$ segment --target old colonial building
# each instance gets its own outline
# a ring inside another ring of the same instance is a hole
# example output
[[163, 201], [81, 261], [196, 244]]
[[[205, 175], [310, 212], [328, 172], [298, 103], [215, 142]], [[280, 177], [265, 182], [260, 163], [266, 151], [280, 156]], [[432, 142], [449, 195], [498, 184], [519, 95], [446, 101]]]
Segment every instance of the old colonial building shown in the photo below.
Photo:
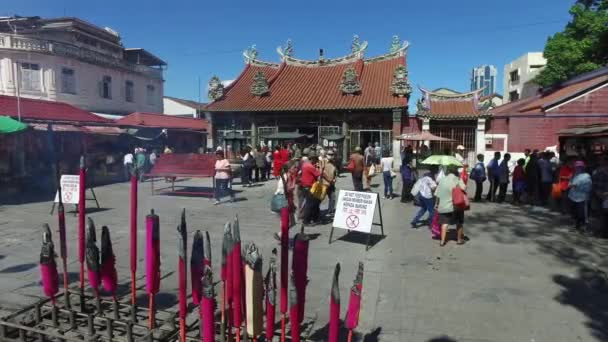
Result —
[[251, 143], [256, 144], [262, 141], [272, 145], [280, 138], [287, 139], [291, 136], [307, 143], [327, 143], [327, 137], [343, 136], [339, 143], [344, 159], [354, 147], [377, 142], [385, 149], [398, 149], [399, 144], [394, 138], [407, 130], [411, 123], [407, 113], [409, 96], [411, 89], [408, 78], [406, 55], [408, 43], [402, 42], [395, 36], [386, 54], [374, 57], [365, 57], [367, 42], [361, 42], [356, 35], [353, 40], [350, 53], [340, 58], [327, 58], [321, 49], [317, 60], [304, 60], [296, 58], [290, 40], [285, 47], [277, 48], [280, 59], [278, 63], [261, 60], [255, 47], [244, 52], [245, 67], [235, 81], [225, 87], [216, 76], [209, 82], [209, 97], [212, 102], [205, 107], [211, 116], [215, 144], [221, 144], [224, 136], [232, 132], [237, 132], [247, 137]]
[[26, 98], [64, 102], [91, 112], [122, 115], [138, 111], [162, 113], [163, 103], [163, 68], [166, 63], [143, 48], [125, 48], [118, 33], [112, 29], [99, 27], [76, 18], [5, 17], [0, 19], [0, 95], [18, 96]]

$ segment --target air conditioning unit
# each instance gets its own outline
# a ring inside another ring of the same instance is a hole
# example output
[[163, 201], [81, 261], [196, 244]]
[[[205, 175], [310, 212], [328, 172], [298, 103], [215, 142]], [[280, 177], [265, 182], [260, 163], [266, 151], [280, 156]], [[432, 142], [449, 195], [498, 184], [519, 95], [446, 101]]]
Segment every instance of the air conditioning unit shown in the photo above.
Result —
[[491, 137], [486, 137], [485, 140], [485, 145], [492, 145], [493, 143], [493, 138]]

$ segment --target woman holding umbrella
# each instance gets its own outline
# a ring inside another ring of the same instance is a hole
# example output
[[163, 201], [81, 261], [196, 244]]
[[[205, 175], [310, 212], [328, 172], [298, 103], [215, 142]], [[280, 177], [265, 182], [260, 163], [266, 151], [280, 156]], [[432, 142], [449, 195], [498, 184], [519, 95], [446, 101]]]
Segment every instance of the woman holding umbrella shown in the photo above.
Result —
[[[458, 245], [464, 244], [464, 232], [463, 228], [464, 220], [464, 210], [455, 207], [453, 200], [453, 191], [457, 186], [464, 191], [466, 187], [463, 181], [458, 176], [458, 168], [461, 164], [457, 161], [448, 158], [444, 158], [436, 163], [445, 166], [446, 170], [446, 174], [438, 183], [435, 193], [437, 200], [436, 208], [439, 214], [439, 222], [441, 225], [441, 236], [440, 245], [443, 246], [446, 244], [447, 229], [450, 224], [457, 226]], [[425, 162], [432, 158], [430, 156]], [[433, 156], [436, 157], [446, 157], [444, 156]]]

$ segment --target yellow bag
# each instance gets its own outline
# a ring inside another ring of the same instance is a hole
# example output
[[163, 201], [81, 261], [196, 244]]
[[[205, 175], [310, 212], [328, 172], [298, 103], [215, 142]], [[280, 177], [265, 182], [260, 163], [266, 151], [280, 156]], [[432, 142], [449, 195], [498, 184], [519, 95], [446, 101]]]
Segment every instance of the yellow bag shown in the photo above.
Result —
[[324, 200], [327, 194], [328, 185], [323, 184], [323, 182], [319, 180], [314, 183], [310, 189], [311, 195], [316, 199], [320, 201]]

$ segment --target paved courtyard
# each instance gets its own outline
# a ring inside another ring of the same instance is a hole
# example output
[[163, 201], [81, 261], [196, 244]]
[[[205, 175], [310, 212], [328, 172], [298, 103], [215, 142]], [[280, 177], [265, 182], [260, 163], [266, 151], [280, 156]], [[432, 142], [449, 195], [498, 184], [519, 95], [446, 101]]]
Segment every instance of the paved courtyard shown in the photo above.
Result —
[[[358, 261], [366, 263], [359, 341], [608, 341], [608, 242], [568, 232], [567, 220], [562, 216], [535, 208], [519, 208], [508, 205], [478, 204], [467, 213], [465, 228], [469, 241], [465, 246], [457, 246], [453, 241], [441, 249], [426, 228], [412, 229], [408, 226], [416, 207], [394, 201], [382, 201], [386, 238], [374, 240], [373, 248], [365, 252], [363, 236], [346, 236], [328, 245], [329, 225], [310, 228], [306, 232], [319, 235], [311, 244], [306, 310], [306, 331], [311, 341], [324, 341], [328, 314], [328, 299], [334, 265], [339, 261], [342, 266], [340, 281], [343, 317], [346, 310], [349, 288], [355, 275]], [[139, 195], [139, 276], [143, 276], [144, 215], [153, 207], [161, 217], [162, 272], [166, 275], [177, 268], [176, 227], [181, 207], [186, 209], [190, 236], [197, 229], [210, 231], [213, 246], [214, 270], [218, 273], [223, 223], [239, 213], [243, 242], [253, 241], [263, 250], [266, 268], [271, 249], [277, 246], [271, 234], [278, 229], [279, 218], [269, 211], [269, 199], [275, 188], [275, 181], [248, 190], [235, 185], [240, 201], [215, 206], [206, 198], [162, 195], [151, 196], [148, 182], [141, 185]], [[56, 227], [56, 218], [49, 216], [51, 203], [47, 201], [31, 201], [24, 204], [0, 205], [0, 316], [35, 301], [41, 295], [38, 266], [41, 224], [47, 222]], [[129, 186], [125, 183], [95, 188], [102, 209], [89, 212], [99, 228], [104, 225], [110, 227], [118, 261], [121, 289], [125, 294], [129, 287], [128, 230]], [[78, 271], [76, 237], [76, 217], [70, 212], [67, 216], [70, 278], [76, 285]], [[177, 284], [175, 274], [163, 280], [158, 298], [160, 308], [176, 309]], [[186, 180], [179, 185], [195, 187], [209, 185], [209, 180]], [[352, 189], [350, 179], [344, 176], [339, 183], [339, 188]], [[343, 237], [344, 231], [336, 231], [335, 238]], [[145, 293], [140, 293], [142, 304], [146, 301]]]

